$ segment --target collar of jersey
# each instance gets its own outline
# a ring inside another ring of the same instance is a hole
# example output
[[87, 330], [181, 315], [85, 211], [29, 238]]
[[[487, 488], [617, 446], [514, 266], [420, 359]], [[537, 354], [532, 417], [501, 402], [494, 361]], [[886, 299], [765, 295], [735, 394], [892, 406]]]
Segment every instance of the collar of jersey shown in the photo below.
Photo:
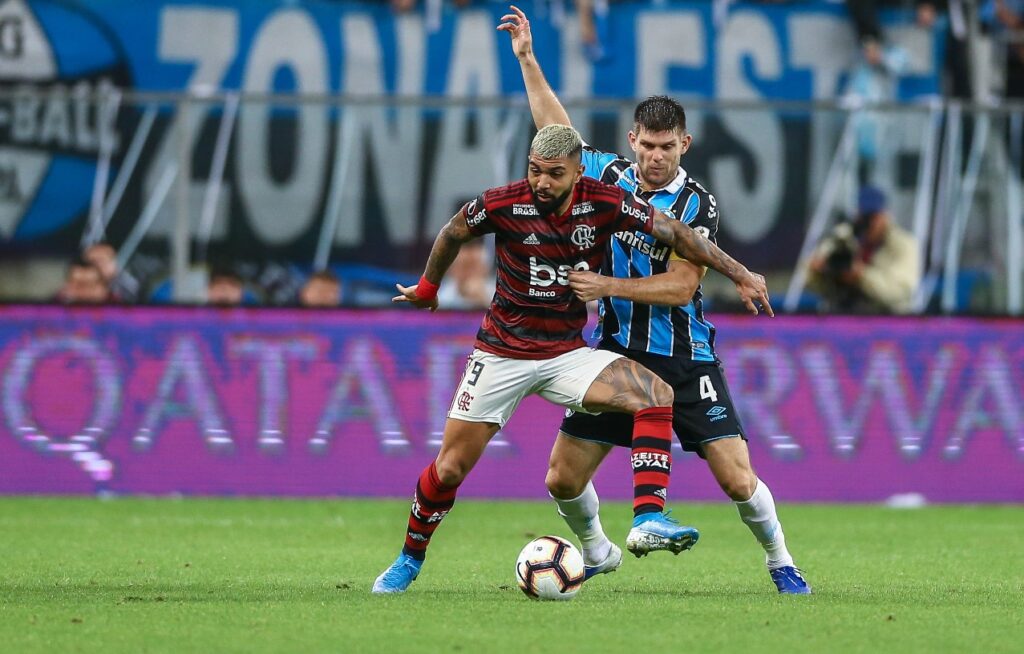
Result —
[[[686, 170], [679, 166], [677, 171], [677, 175], [667, 184], [659, 188], [650, 190], [649, 192], [656, 193], [663, 192], [673, 194], [678, 192], [686, 183], [687, 175]], [[634, 163], [625, 170], [623, 175], [632, 188], [633, 193], [640, 193], [638, 164]]]

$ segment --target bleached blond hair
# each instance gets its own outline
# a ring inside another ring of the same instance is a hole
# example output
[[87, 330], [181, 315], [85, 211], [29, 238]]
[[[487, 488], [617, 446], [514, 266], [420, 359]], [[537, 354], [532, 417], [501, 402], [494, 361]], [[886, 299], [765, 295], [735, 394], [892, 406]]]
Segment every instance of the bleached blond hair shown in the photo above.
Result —
[[578, 132], [570, 126], [558, 124], [552, 124], [539, 129], [531, 144], [531, 151], [540, 157], [546, 159], [553, 159], [567, 157], [579, 157], [582, 150], [582, 139]]

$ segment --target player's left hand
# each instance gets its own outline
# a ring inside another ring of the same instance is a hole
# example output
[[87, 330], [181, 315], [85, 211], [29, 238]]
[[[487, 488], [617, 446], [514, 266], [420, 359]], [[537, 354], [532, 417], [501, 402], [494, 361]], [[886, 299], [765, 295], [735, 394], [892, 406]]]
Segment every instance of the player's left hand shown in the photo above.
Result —
[[764, 311], [771, 317], [775, 316], [769, 300], [767, 288], [765, 279], [762, 275], [748, 271], [748, 274], [739, 281], [736, 282], [736, 287], [741, 299], [749, 312], [756, 316], [759, 312], [757, 307], [758, 303]]
[[600, 299], [608, 295], [607, 284], [609, 278], [591, 271], [579, 271], [573, 270], [568, 273], [569, 286], [580, 300], [587, 302]]
[[426, 300], [417, 297], [416, 293], [417, 285], [406, 287], [396, 283], [396, 288], [402, 294], [392, 298], [392, 303], [398, 303], [407, 302], [418, 308], [425, 308], [433, 312], [438, 309], [438, 301], [436, 297]]

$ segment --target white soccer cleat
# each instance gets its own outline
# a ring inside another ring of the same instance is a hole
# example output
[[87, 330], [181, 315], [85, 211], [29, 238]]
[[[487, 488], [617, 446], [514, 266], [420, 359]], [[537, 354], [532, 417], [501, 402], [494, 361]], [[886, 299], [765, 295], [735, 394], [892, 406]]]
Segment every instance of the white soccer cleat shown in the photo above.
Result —
[[614, 572], [621, 566], [622, 560], [622, 552], [620, 548], [614, 544], [611, 544], [608, 554], [603, 561], [595, 565], [585, 565], [585, 571], [584, 582], [596, 575]]
[[681, 525], [665, 513], [650, 513], [636, 516], [626, 540], [627, 549], [637, 557], [641, 557], [653, 551], [664, 550], [677, 554], [691, 548], [700, 537], [697, 528]]

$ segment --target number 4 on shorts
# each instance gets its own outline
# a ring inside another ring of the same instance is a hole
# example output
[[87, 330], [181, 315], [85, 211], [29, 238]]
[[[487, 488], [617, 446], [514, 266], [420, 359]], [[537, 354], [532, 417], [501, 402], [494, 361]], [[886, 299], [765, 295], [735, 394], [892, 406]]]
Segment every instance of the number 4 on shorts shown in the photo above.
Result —
[[718, 396], [713, 386], [711, 379], [709, 375], [705, 375], [700, 378], [699, 382], [700, 398], [703, 399], [709, 399], [713, 402], [718, 402]]

